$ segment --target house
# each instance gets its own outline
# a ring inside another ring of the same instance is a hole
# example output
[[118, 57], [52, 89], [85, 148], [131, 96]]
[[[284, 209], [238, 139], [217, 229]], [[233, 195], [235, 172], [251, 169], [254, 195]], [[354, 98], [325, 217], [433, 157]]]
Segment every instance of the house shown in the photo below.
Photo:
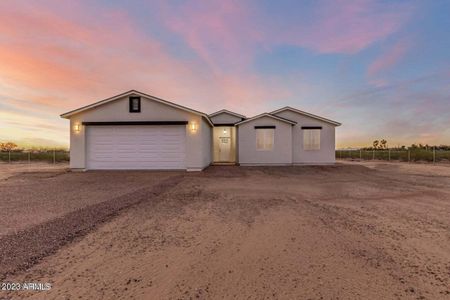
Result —
[[265, 113], [249, 118], [243, 115], [226, 110], [222, 110], [209, 115], [156, 97], [133, 90], [66, 113], [60, 116], [70, 120], [70, 168], [75, 169], [178, 169], [192, 171], [201, 170], [213, 163], [224, 163], [244, 165], [282, 165], [335, 163], [335, 129], [340, 123], [289, 107], [285, 107], [269, 113]]

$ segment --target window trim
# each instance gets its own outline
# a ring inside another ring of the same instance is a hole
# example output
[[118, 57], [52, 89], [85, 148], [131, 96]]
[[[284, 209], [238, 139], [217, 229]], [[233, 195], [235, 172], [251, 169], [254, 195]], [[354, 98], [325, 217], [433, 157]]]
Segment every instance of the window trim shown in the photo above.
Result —
[[[275, 126], [255, 126], [255, 141], [255, 147], [256, 151], [274, 151], [275, 145]], [[258, 148], [258, 130], [272, 130], [273, 134], [272, 135], [272, 140], [271, 147], [270, 149], [262, 148]], [[256, 128], [256, 127], [260, 127], [258, 128]]]
[[[132, 113], [140, 113], [141, 111], [141, 97], [134, 96], [130, 96], [132, 97], [129, 97], [129, 112]], [[138, 109], [136, 110], [133, 109], [133, 101], [137, 99], [138, 101]]]
[[277, 127], [275, 126], [269, 125], [271, 126], [254, 126], [255, 129], [274, 129]]

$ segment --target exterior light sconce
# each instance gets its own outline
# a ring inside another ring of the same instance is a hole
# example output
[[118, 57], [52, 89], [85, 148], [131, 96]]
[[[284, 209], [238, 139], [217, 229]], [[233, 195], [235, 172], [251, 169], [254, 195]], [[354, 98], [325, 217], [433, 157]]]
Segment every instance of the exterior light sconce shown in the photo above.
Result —
[[226, 134], [227, 132], [227, 130], [225, 129], [223, 129], [223, 133]]
[[81, 125], [78, 123], [76, 123], [73, 128], [73, 129], [75, 133], [79, 133], [81, 130]]
[[194, 133], [198, 130], [198, 124], [194, 121], [193, 121], [189, 123], [189, 127], [191, 132]]

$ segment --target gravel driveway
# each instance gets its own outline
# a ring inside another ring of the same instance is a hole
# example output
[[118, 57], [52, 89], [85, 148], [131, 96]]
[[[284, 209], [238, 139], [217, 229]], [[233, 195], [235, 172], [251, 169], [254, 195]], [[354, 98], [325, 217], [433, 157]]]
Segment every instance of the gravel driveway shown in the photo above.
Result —
[[[4, 177], [0, 181], [0, 236], [13, 233], [67, 214], [74, 211], [124, 195], [128, 194], [143, 188], [150, 188], [165, 179], [176, 175], [183, 174], [182, 172], [163, 172], [127, 171], [105, 172], [98, 171], [80, 172], [69, 172], [66, 165], [16, 165], [0, 165], [0, 170]], [[4, 166], [10, 169], [2, 169]]]

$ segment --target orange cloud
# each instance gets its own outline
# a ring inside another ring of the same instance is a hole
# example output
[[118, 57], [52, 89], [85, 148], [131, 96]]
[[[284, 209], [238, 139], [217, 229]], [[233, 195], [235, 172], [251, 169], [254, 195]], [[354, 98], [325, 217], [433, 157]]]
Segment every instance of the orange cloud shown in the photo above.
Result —
[[[245, 103], [261, 102], [269, 97], [286, 94], [276, 82], [265, 82], [260, 78], [245, 71], [238, 73], [224, 73], [216, 72], [205, 66], [202, 61], [187, 61], [170, 55], [168, 49], [155, 38], [135, 25], [132, 18], [124, 12], [101, 9], [94, 6], [84, 6], [79, 3], [60, 3], [53, 5], [42, 6], [26, 3], [12, 5], [1, 2], [0, 7], [0, 86], [3, 92], [5, 106], [2, 113], [5, 131], [1, 132], [0, 136], [25, 136], [36, 128], [40, 129], [43, 135], [56, 137], [51, 128], [42, 125], [48, 123], [61, 124], [58, 115], [63, 112], [130, 89], [136, 89], [203, 110], [210, 110], [215, 105], [237, 108]], [[205, 17], [209, 25], [222, 29], [224, 34], [219, 38], [232, 45], [233, 32], [227, 33], [226, 15], [214, 25], [214, 18]], [[232, 6], [224, 4], [222, 9], [233, 10]], [[59, 132], [61, 139], [67, 139], [67, 134]], [[36, 116], [32, 120], [27, 116], [26, 111]], [[32, 121], [40, 126], [27, 126]], [[238, 44], [234, 44], [234, 51], [238, 51]], [[17, 126], [21, 121], [25, 126]]]

